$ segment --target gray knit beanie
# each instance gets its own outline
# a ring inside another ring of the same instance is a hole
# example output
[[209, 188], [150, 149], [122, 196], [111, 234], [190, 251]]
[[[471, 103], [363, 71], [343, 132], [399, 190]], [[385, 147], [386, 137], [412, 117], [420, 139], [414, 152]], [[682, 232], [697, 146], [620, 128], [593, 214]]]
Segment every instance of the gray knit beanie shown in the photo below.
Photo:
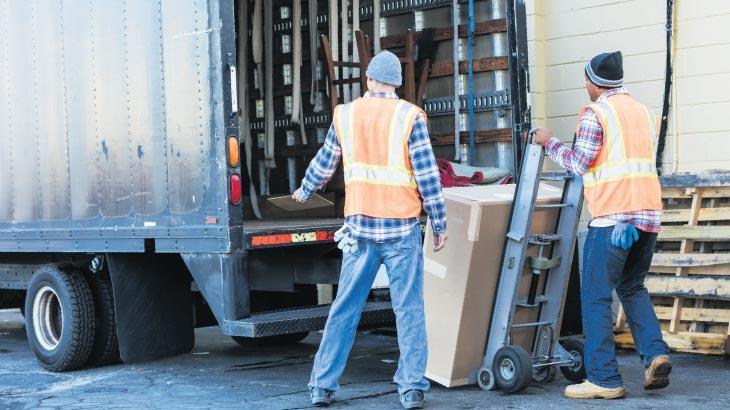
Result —
[[368, 65], [366, 72], [366, 76], [382, 83], [392, 85], [398, 87], [402, 85], [402, 71], [400, 61], [396, 55], [389, 51], [382, 51], [373, 57]]

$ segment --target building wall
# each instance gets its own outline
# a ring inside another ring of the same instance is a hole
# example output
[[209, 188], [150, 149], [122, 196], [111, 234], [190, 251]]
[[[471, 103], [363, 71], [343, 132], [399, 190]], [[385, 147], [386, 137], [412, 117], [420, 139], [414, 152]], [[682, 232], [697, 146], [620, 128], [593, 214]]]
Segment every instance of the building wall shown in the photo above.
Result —
[[[648, 105], [660, 116], [663, 103], [666, 42], [665, 34], [666, 0], [526, 0], [531, 80], [531, 96], [534, 124], [548, 127], [560, 138], [571, 141], [576, 126], [578, 109], [589, 101], [584, 86], [584, 65], [593, 55], [606, 51], [621, 50], [624, 56], [625, 84], [636, 98]], [[730, 1], [702, 0], [675, 0], [674, 51], [674, 76], [663, 172], [695, 172], [712, 169], [730, 169], [730, 94]]]

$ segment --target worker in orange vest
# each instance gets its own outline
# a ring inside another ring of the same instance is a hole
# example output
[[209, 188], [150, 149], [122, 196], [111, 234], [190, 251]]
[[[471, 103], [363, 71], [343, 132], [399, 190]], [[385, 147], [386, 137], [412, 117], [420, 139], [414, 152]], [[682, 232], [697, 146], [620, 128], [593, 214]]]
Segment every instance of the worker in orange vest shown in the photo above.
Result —
[[571, 150], [544, 127], [534, 132], [533, 142], [544, 146], [549, 157], [563, 167], [583, 176], [585, 199], [592, 218], [584, 248], [581, 283], [581, 303], [585, 342], [584, 360], [587, 378], [583, 383], [567, 386], [565, 397], [583, 399], [624, 397], [625, 390], [617, 364], [612, 328], [612, 293], [615, 289], [623, 306], [639, 354], [645, 366], [644, 389], [655, 389], [667, 387], [672, 366], [644, 279], [651, 264], [661, 220], [661, 191], [654, 158], [658, 127], [657, 119], [649, 108], [635, 100], [623, 86], [622, 53], [618, 51], [595, 56], [585, 67], [585, 84], [592, 103], [580, 109], [575, 145]]
[[333, 122], [322, 148], [309, 166], [301, 186], [292, 196], [298, 201], [305, 202], [331, 178], [341, 159], [343, 163], [346, 194], [345, 203], [345, 224], [334, 236], [344, 254], [337, 295], [331, 307], [319, 349], [316, 355], [309, 385], [312, 405], [325, 406], [331, 404], [353, 342], [358, 323], [376, 274], [381, 265], [385, 265], [389, 278], [391, 300], [396, 319], [400, 356], [397, 370], [393, 379], [398, 385], [400, 400], [405, 409], [421, 408], [430, 383], [424, 378], [427, 356], [427, 345], [423, 304], [423, 270], [422, 233], [419, 220], [423, 207], [428, 213], [434, 235], [434, 250], [439, 252], [446, 244], [446, 216], [438, 169], [428, 135], [425, 112], [415, 105], [399, 99], [395, 92], [402, 82], [401, 66], [398, 57], [386, 50], [372, 58], [366, 71], [368, 92], [353, 102], [335, 107]]

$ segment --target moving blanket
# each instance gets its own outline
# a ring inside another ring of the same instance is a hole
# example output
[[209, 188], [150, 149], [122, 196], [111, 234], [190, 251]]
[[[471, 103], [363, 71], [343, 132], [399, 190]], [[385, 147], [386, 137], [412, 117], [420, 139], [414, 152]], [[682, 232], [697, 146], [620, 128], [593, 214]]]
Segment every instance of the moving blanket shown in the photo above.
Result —
[[440, 174], [441, 182], [444, 187], [460, 187], [478, 184], [488, 184], [504, 180], [509, 174], [509, 170], [505, 169], [490, 167], [477, 167], [451, 162], [441, 159], [436, 160]]

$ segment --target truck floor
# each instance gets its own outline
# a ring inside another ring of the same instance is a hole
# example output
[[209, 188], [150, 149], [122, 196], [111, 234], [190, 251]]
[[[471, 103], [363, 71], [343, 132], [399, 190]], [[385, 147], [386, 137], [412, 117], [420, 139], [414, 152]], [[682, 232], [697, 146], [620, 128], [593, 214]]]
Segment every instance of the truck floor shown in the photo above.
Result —
[[[21, 316], [17, 310], [0, 311], [0, 408], [230, 408], [289, 409], [308, 408], [307, 383], [320, 335], [312, 334], [301, 343], [281, 348], [241, 348], [216, 327], [197, 329], [196, 334], [197, 343], [191, 354], [144, 364], [112, 366], [61, 374], [47, 373], [37, 364], [27, 345]], [[572, 401], [562, 397], [562, 390], [568, 383], [560, 374], [554, 382], [543, 385], [534, 384], [521, 394], [509, 396], [496, 392], [484, 392], [474, 385], [449, 390], [434, 384], [427, 396], [428, 409], [516, 408], [544, 409], [556, 408], [590, 408], [607, 405], [625, 408], [730, 408], [730, 360], [725, 358], [680, 354], [673, 355], [674, 367], [671, 384], [667, 389], [648, 392], [642, 389], [643, 368], [634, 352], [622, 351], [618, 358], [629, 393], [626, 399], [617, 401]], [[398, 359], [397, 342], [394, 337], [368, 332], [358, 335], [334, 408], [396, 409], [400, 407], [391, 379]]]

